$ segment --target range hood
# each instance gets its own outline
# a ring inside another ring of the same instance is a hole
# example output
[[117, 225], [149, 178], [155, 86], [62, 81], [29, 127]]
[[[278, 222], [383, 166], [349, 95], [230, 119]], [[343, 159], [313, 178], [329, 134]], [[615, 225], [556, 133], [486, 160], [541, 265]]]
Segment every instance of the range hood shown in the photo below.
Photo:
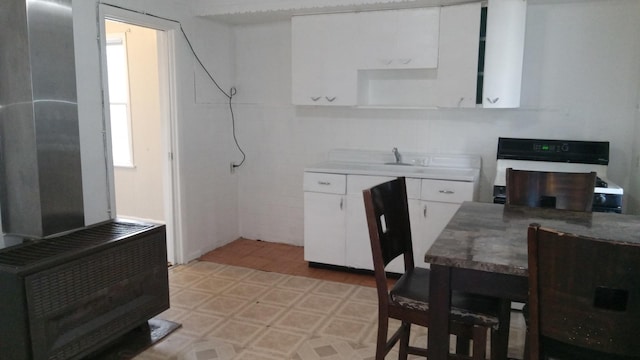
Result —
[[36, 238], [40, 238], [84, 227], [84, 215], [76, 84], [73, 29], [71, 0], [1, 0], [0, 5], [0, 101], [0, 200], [2, 220], [2, 229], [5, 234]]

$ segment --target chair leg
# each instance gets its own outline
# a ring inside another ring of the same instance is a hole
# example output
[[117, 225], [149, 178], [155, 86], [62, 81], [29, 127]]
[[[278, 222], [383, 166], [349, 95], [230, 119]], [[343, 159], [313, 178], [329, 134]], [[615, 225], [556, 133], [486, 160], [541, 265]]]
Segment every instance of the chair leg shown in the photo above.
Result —
[[379, 317], [378, 326], [377, 340], [376, 349], [376, 353], [375, 360], [384, 360], [387, 352], [387, 346], [388, 324], [388, 317]]
[[480, 326], [474, 326], [473, 331], [473, 350], [472, 359], [477, 360], [486, 360], [487, 333], [487, 328]]
[[411, 328], [411, 323], [403, 322], [401, 326], [402, 326], [402, 334], [399, 341], [400, 341], [399, 354], [399, 360], [406, 360], [408, 356], [408, 352], [410, 336]]

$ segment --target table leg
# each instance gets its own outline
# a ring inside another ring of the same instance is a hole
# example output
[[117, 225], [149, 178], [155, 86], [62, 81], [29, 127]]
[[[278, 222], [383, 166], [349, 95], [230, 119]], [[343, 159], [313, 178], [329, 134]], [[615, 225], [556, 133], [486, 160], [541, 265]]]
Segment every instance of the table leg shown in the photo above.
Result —
[[511, 308], [511, 301], [507, 299], [500, 299], [500, 311], [499, 318], [501, 322], [499, 329], [492, 335], [491, 342], [491, 359], [502, 360], [508, 360], [508, 346], [510, 322]]
[[451, 297], [451, 281], [450, 267], [432, 264], [431, 266], [430, 285], [430, 300], [428, 338], [428, 346], [429, 360], [444, 360], [448, 359], [449, 347], [449, 320]]

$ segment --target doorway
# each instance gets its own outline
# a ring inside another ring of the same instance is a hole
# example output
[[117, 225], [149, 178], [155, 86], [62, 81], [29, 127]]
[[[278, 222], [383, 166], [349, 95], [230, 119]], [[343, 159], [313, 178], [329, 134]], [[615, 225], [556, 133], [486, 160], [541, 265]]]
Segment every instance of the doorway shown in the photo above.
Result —
[[107, 6], [101, 6], [101, 34], [103, 83], [105, 100], [105, 130], [108, 135], [106, 145], [110, 183], [112, 216], [162, 223], [167, 227], [167, 257], [170, 264], [181, 263], [181, 244], [178, 239], [179, 216], [176, 198], [177, 191], [173, 157], [174, 141], [174, 108], [175, 91], [171, 77], [173, 61], [169, 32], [174, 31], [174, 25], [146, 16]]

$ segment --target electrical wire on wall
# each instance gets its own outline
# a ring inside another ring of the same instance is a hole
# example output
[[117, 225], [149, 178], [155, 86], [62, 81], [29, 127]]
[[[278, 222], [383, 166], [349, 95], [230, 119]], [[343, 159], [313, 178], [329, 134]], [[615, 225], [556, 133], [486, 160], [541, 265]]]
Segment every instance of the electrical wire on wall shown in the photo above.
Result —
[[219, 91], [228, 99], [228, 103], [232, 124], [232, 135], [237, 148], [242, 155], [242, 159], [239, 164], [232, 163], [232, 168], [238, 168], [243, 165], [246, 159], [246, 155], [239, 143], [236, 136], [235, 115], [233, 109], [232, 99], [237, 93], [236, 87], [231, 87], [228, 92], [221, 87], [198, 56], [180, 21], [152, 14], [145, 12], [103, 2], [99, 1], [98, 6], [101, 4], [128, 11], [163, 20], [177, 23], [184, 38], [191, 52], [198, 63]]

